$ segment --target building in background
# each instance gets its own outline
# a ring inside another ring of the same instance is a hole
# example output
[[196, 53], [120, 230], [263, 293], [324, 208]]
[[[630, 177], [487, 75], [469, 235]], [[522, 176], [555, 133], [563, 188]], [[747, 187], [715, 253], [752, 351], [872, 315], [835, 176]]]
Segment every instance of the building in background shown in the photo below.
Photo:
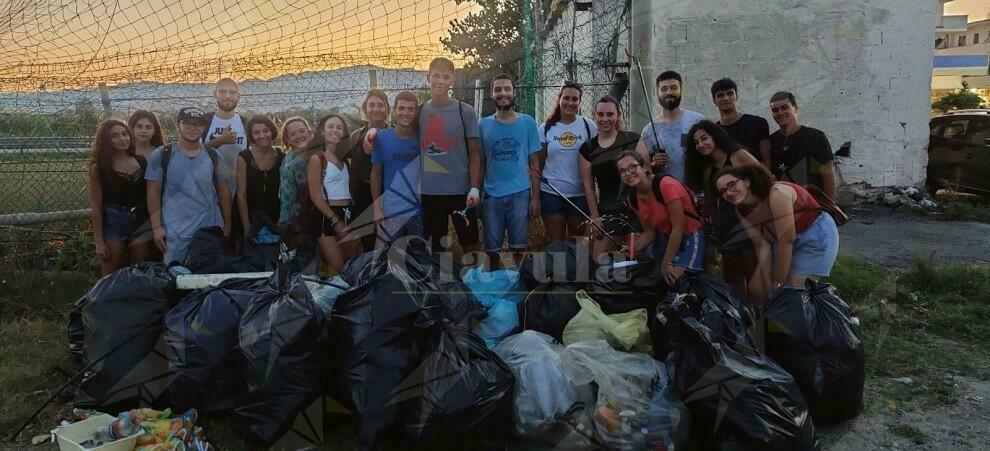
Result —
[[[945, 95], [962, 89], [964, 83], [988, 103], [990, 103], [990, 19], [981, 20], [967, 23], [968, 17], [964, 15], [942, 16], [941, 23], [936, 23], [936, 47], [933, 65], [932, 101]], [[940, 6], [952, 1], [940, 0]]]

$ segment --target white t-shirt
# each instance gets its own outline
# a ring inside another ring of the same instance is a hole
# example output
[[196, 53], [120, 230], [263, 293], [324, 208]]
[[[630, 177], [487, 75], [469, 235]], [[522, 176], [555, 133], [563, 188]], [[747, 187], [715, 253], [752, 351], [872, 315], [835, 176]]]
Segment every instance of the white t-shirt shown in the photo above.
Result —
[[[541, 124], [539, 128], [541, 143], [547, 144], [547, 157], [543, 171], [544, 177], [556, 188], [567, 197], [585, 196], [581, 181], [578, 162], [579, 150], [582, 144], [598, 133], [597, 128], [593, 121], [579, 115], [574, 122], [566, 125], [559, 121], [547, 129], [545, 124]], [[541, 183], [541, 191], [556, 194], [546, 183]]]
[[333, 201], [338, 200], [350, 200], [351, 198], [349, 187], [349, 173], [348, 166], [345, 164], [339, 168], [332, 163], [328, 162], [324, 171], [324, 175], [323, 182], [324, 190], [327, 200]]
[[244, 122], [239, 114], [235, 114], [231, 119], [222, 119], [214, 114], [205, 139], [204, 144], [222, 134], [223, 130], [229, 126], [238, 138], [236, 144], [229, 144], [221, 145], [216, 149], [221, 157], [223, 163], [221, 169], [221, 173], [225, 178], [232, 197], [236, 194], [236, 179], [235, 175], [236, 161], [239, 153], [247, 147], [247, 142]]

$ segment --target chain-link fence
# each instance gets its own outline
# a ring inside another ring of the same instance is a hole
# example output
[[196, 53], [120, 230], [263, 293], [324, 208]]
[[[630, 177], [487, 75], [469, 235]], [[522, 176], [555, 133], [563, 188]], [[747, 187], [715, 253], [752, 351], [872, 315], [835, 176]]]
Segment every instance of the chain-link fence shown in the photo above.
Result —
[[[125, 118], [140, 108], [157, 113], [169, 136], [175, 136], [173, 115], [181, 106], [197, 106], [214, 111], [213, 80], [227, 75], [240, 81], [241, 100], [236, 109], [244, 116], [255, 112], [268, 113], [279, 119], [298, 114], [313, 121], [330, 110], [342, 113], [356, 125], [361, 121], [358, 109], [365, 92], [372, 87], [384, 88], [390, 95], [407, 88], [426, 95], [426, 63], [434, 56], [449, 56], [439, 42], [452, 19], [462, 19], [480, 5], [450, 0], [333, 2], [322, 8], [285, 1], [178, 3], [164, 7], [154, 0], [118, 2], [52, 0], [32, 3], [15, 2], [0, 18], [0, 136], [0, 259], [24, 261], [48, 267], [70, 265], [76, 253], [85, 260], [90, 245], [77, 243], [89, 230], [88, 165], [92, 135], [104, 116]], [[534, 45], [529, 55], [536, 69], [533, 81], [519, 80], [521, 90], [537, 98], [533, 114], [540, 122], [552, 111], [560, 83], [567, 78], [585, 85], [583, 112], [588, 118], [595, 99], [609, 92], [623, 94], [623, 51], [628, 41], [628, 0], [588, 2], [533, 0]], [[461, 82], [454, 95], [489, 113], [493, 112], [487, 80]]]

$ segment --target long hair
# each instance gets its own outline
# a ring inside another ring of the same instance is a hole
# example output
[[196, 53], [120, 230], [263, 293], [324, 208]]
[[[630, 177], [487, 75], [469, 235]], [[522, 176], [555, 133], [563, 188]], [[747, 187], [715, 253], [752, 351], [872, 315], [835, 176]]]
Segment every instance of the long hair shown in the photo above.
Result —
[[272, 137], [272, 141], [275, 142], [275, 140], [278, 136], [278, 130], [273, 120], [268, 115], [262, 114], [255, 114], [250, 117], [245, 125], [246, 140], [248, 147], [252, 146], [254, 144], [252, 136], [252, 130], [254, 125], [259, 124], [265, 125], [270, 130]]
[[620, 102], [614, 97], [610, 95], [603, 95], [596, 103], [596, 110], [597, 108], [597, 104], [604, 103], [610, 103], [614, 105], [616, 109], [617, 114], [616, 123], [615, 127], [617, 131], [624, 131], [624, 123], [622, 117], [622, 110]]
[[551, 114], [545, 122], [547, 130], [548, 129], [560, 121], [562, 114], [560, 104], [561, 98], [565, 89], [576, 89], [579, 93], [579, 98], [583, 96], [583, 88], [580, 84], [570, 81], [564, 81], [557, 94], [553, 110]]
[[712, 138], [715, 148], [725, 153], [729, 159], [735, 152], [746, 149], [737, 142], [720, 126], [709, 120], [702, 120], [692, 126], [687, 136], [685, 171], [685, 182], [688, 187], [696, 191], [704, 191], [706, 195], [706, 203], [713, 204], [707, 200], [713, 200], [714, 186], [704, 179], [704, 172], [713, 166], [713, 159], [702, 155], [698, 152], [694, 137], [695, 133], [700, 130], [705, 131]]
[[323, 134], [325, 125], [327, 121], [333, 118], [339, 119], [343, 125], [343, 134], [340, 142], [336, 147], [337, 154], [342, 156], [341, 152], [349, 148], [348, 143], [350, 131], [346, 119], [338, 113], [330, 113], [325, 115], [319, 120], [318, 124], [314, 130], [312, 139], [306, 147], [306, 151], [321, 151], [324, 149], [326, 142]]
[[301, 149], [293, 149], [289, 143], [288, 140], [287, 128], [291, 123], [298, 122], [302, 123], [307, 129], [311, 129], [309, 122], [304, 118], [300, 116], [293, 116], [286, 119], [283, 123], [279, 134], [282, 142], [284, 151], [288, 153], [299, 153], [305, 151], [308, 146], [304, 145]]
[[370, 120], [367, 116], [366, 110], [368, 101], [373, 97], [382, 100], [386, 108], [386, 121], [388, 121], [390, 110], [390, 108], [387, 95], [384, 90], [375, 88], [376, 89], [370, 89], [366, 94], [362, 102], [360, 110], [361, 110], [361, 119], [370, 123]]
[[770, 190], [775, 180], [774, 176], [763, 166], [759, 164], [750, 164], [737, 167], [726, 167], [720, 170], [714, 178], [716, 180], [726, 175], [731, 175], [738, 179], [750, 181], [750, 192], [760, 200], [766, 200], [769, 196]]
[[90, 165], [96, 165], [102, 187], [107, 185], [112, 179], [114, 173], [113, 166], [114, 152], [111, 136], [112, 128], [119, 125], [123, 127], [130, 138], [130, 143], [126, 151], [129, 156], [135, 156], [135, 147], [132, 133], [127, 124], [123, 120], [115, 118], [110, 118], [103, 121], [96, 130], [92, 144], [90, 160]]
[[132, 113], [128, 120], [127, 124], [130, 131], [134, 129], [138, 121], [142, 119], [148, 119], [153, 126], [154, 130], [153, 134], [150, 140], [150, 144], [156, 148], [164, 145], [167, 140], [166, 132], [160, 121], [156, 115], [150, 111], [141, 109], [139, 109]]

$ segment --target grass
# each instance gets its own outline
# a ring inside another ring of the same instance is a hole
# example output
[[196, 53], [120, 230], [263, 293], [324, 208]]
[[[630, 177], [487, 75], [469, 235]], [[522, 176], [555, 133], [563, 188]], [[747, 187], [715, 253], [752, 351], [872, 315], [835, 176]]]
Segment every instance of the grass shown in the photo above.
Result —
[[[956, 402], [959, 394], [945, 379], [952, 374], [984, 380], [990, 378], [990, 358], [985, 351], [990, 331], [990, 267], [965, 265], [935, 267], [921, 260], [905, 271], [892, 271], [849, 256], [841, 256], [830, 280], [859, 316], [867, 355], [866, 414], [931, 409]], [[0, 406], [5, 414], [0, 417], [0, 434], [8, 434], [77, 369], [66, 348], [65, 327], [69, 305], [88, 288], [95, 279], [91, 274], [6, 271], [0, 281]], [[203, 424], [211, 440], [222, 449], [246, 450], [249, 446], [230, 420], [205, 418]], [[41, 424], [22, 436], [22, 443], [54, 426], [68, 408], [66, 398], [55, 402], [41, 417]], [[908, 425], [893, 425], [890, 432], [922, 444], [927, 439], [922, 432]], [[352, 440], [353, 434], [343, 423], [326, 435], [333, 443]], [[891, 382], [894, 377], [911, 377], [914, 382], [909, 385]]]
[[42, 160], [18, 158], [3, 155], [0, 166], [0, 214], [59, 211], [86, 208], [89, 204], [86, 169], [88, 160], [77, 155], [76, 159], [62, 158], [46, 158]]
[[[909, 269], [902, 272], [889, 271], [854, 257], [842, 256], [837, 263], [831, 281], [860, 318], [867, 359], [867, 410], [876, 409], [908, 410], [955, 402], [956, 396], [951, 385], [945, 385], [946, 376], [963, 375], [983, 380], [990, 377], [990, 361], [984, 349], [990, 332], [990, 266], [960, 265], [936, 267], [919, 260]], [[893, 383], [889, 380], [896, 377], [910, 377], [915, 381], [910, 385]]]

